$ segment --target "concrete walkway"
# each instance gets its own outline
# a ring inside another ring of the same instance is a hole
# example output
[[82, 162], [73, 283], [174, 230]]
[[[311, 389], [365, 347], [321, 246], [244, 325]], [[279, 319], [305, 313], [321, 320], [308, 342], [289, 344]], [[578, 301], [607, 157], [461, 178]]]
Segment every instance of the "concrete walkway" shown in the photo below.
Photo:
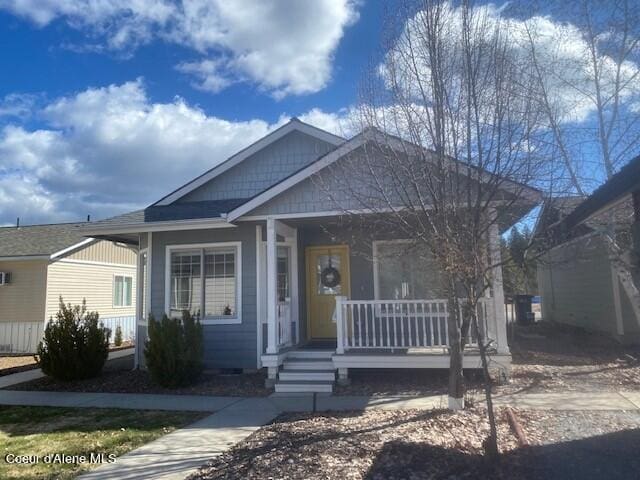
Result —
[[[44, 373], [39, 369], [34, 369], [7, 375], [0, 376], [0, 389], [44, 377]], [[108, 361], [125, 357], [134, 354], [134, 348], [128, 348], [109, 352]]]
[[[384, 410], [446, 408], [446, 396], [405, 397], [399, 396], [324, 396], [275, 394], [268, 397], [249, 398], [183, 395], [127, 394], [54, 392], [33, 392], [0, 390], [0, 405], [43, 405], [72, 407], [183, 410], [210, 412], [216, 413], [178, 431], [171, 433], [118, 458], [115, 463], [104, 465], [80, 477], [86, 480], [129, 479], [183, 479], [209, 460], [220, 454], [284, 412], [386, 409]], [[497, 406], [509, 405], [520, 408], [554, 410], [640, 410], [640, 392], [609, 392], [575, 393], [561, 393], [498, 395], [493, 398]]]
[[185, 428], [175, 431], [118, 458], [115, 463], [104, 465], [78, 478], [83, 480], [134, 479], [153, 479], [172, 480], [182, 479], [194, 472], [202, 465], [212, 458], [222, 453], [251, 434], [262, 426], [268, 423], [281, 413], [278, 409], [272, 407], [263, 399], [235, 399], [235, 401], [215, 414], [205, 418]]
[[[379, 409], [387, 410], [447, 408], [447, 397], [442, 395], [418, 397], [396, 396], [341, 396], [319, 395], [314, 399], [312, 395], [293, 395], [275, 394], [268, 397], [259, 397], [249, 398], [214, 396], [110, 393], [48, 392], [0, 390], [0, 405], [17, 405], [138, 409], [145, 410], [172, 410], [217, 412], [236, 404], [253, 405], [255, 409], [273, 410], [279, 413], [288, 412], [333, 411]], [[580, 393], [559, 393], [498, 395], [494, 396], [494, 403], [498, 406], [510, 406], [527, 409], [562, 410], [640, 410], [640, 392], [602, 392]]]

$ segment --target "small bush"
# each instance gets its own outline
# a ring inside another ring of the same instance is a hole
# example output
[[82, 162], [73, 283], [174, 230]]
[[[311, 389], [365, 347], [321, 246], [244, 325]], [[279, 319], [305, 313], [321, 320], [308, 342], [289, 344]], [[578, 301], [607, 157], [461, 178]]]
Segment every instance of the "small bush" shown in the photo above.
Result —
[[116, 347], [120, 347], [123, 343], [123, 338], [122, 329], [120, 325], [118, 325], [115, 330], [114, 339], [114, 344]]
[[171, 318], [164, 315], [161, 321], [156, 321], [154, 317], [150, 314], [148, 326], [148, 337], [145, 347], [145, 352], [146, 365], [154, 382], [164, 387], [173, 388], [192, 384], [199, 378], [203, 369], [203, 340], [202, 327], [198, 318], [185, 311], [182, 316], [182, 320]]
[[60, 380], [66, 381], [96, 377], [100, 374], [108, 356], [110, 331], [99, 322], [99, 314], [95, 312], [87, 312], [86, 301], [79, 305], [73, 306], [69, 304], [65, 305], [61, 296], [60, 301], [60, 309], [55, 319], [51, 319], [46, 327], [43, 340], [39, 343], [35, 358], [42, 370], [45, 374]]

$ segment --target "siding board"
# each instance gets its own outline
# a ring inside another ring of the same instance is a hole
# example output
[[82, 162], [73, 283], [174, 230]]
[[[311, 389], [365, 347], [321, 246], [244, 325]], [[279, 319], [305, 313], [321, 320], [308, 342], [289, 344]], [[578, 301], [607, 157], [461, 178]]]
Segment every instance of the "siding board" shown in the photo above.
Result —
[[47, 283], [47, 261], [26, 260], [24, 261], [0, 262], [0, 271], [11, 273], [11, 283], [0, 287], [0, 322], [44, 322], [45, 314], [45, 303]]
[[108, 241], [98, 241], [65, 257], [68, 259], [88, 261], [129, 265], [135, 265], [136, 253], [134, 249], [125, 247]]
[[543, 319], [606, 333], [613, 336], [617, 336], [616, 318], [612, 287], [611, 267], [607, 249], [601, 238], [593, 236], [578, 240], [569, 245], [561, 246], [548, 253], [540, 262], [538, 278], [542, 302]]
[[[136, 269], [134, 264], [130, 267], [77, 263], [69, 263], [62, 260], [51, 264], [48, 269], [48, 282], [45, 318], [54, 317], [59, 308], [59, 297], [62, 296], [65, 303], [80, 304], [85, 298], [88, 311], [98, 311], [102, 318], [135, 316], [136, 282]], [[113, 307], [113, 279], [114, 275], [124, 275], [133, 277], [132, 296], [132, 305], [128, 307]]]

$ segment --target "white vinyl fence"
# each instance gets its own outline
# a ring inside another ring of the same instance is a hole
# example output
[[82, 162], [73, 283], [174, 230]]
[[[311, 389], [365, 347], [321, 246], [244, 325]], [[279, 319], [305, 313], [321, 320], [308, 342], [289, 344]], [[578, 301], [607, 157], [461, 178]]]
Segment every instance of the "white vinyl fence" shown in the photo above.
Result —
[[0, 325], [0, 354], [31, 354], [36, 352], [37, 346], [43, 335], [44, 327], [44, 322], [2, 322]]
[[[44, 322], [0, 322], [0, 354], [31, 354], [35, 353], [38, 345], [44, 334]], [[99, 318], [103, 325], [111, 330], [110, 342], [113, 344], [116, 329], [119, 325], [122, 331], [123, 341], [135, 341], [135, 335], [136, 323], [134, 315], [124, 317]]]
[[114, 339], [117, 326], [120, 326], [122, 331], [123, 341], [135, 341], [135, 333], [136, 325], [135, 316], [125, 316], [127, 317], [122, 317], [100, 318], [99, 321], [103, 323], [105, 327], [109, 328], [111, 331], [110, 342], [113, 344]]

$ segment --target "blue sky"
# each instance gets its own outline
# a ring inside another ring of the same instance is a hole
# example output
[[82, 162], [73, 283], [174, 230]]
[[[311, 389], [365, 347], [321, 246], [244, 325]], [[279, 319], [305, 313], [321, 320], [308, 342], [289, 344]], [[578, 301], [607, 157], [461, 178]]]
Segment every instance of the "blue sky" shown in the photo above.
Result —
[[353, 102], [361, 72], [371, 58], [376, 56], [383, 2], [372, 1], [352, 5], [354, 21], [342, 29], [343, 35], [336, 47], [327, 53], [332, 57], [331, 74], [322, 88], [314, 92], [277, 99], [256, 87], [255, 83], [249, 82], [232, 85], [217, 93], [196, 88], [190, 75], [176, 71], [176, 66], [182, 62], [198, 59], [200, 55], [191, 48], [167, 41], [155, 40], [132, 51], [115, 50], [104, 52], [81, 51], [86, 44], [98, 40], [87, 37], [87, 31], [76, 29], [68, 25], [62, 16], [43, 27], [23, 16], [0, 10], [0, 61], [5, 72], [0, 87], [0, 97], [17, 93], [41, 94], [43, 100], [61, 97], [93, 87], [120, 84], [140, 78], [144, 79], [145, 89], [151, 102], [171, 102], [177, 95], [183, 98], [191, 105], [198, 105], [205, 113], [231, 120], [248, 120], [259, 118], [275, 123], [281, 115], [300, 115], [314, 108], [330, 112], [346, 107]]
[[233, 2], [192, 0], [176, 3], [165, 0], [98, 2], [90, 0], [31, 1], [27, 0], [0, 0], [0, 63], [3, 73], [0, 85], [0, 224], [13, 223], [18, 215], [24, 224], [79, 220], [87, 217], [101, 218], [147, 205], [295, 116], [336, 132], [336, 121], [355, 100], [361, 71], [371, 61], [377, 61], [383, 2], [350, 0], [320, 0], [312, 2], [244, 2], [243, 7]]
[[[366, 66], [381, 62], [384, 52], [379, 48], [386, 2], [376, 0], [246, 1], [197, 0], [0, 0], [0, 225], [13, 223], [18, 216], [24, 224], [84, 220], [88, 214], [97, 219], [144, 207], [281, 125], [293, 116], [341, 135], [350, 109], [357, 100], [358, 83]], [[580, 34], [573, 27], [564, 30], [556, 17], [540, 17], [537, 24], [545, 32], [563, 31], [563, 43], [557, 51], [575, 63], [575, 46], [580, 47]], [[574, 121], [580, 127], [592, 125], [593, 107], [565, 88], [557, 88], [557, 102], [570, 102]], [[516, 30], [531, 12], [522, 9], [512, 14]], [[551, 34], [539, 44], [542, 51], [558, 46]], [[491, 15], [502, 15], [502, 8], [489, 5]], [[631, 64], [631, 74], [639, 69], [637, 64]]]

